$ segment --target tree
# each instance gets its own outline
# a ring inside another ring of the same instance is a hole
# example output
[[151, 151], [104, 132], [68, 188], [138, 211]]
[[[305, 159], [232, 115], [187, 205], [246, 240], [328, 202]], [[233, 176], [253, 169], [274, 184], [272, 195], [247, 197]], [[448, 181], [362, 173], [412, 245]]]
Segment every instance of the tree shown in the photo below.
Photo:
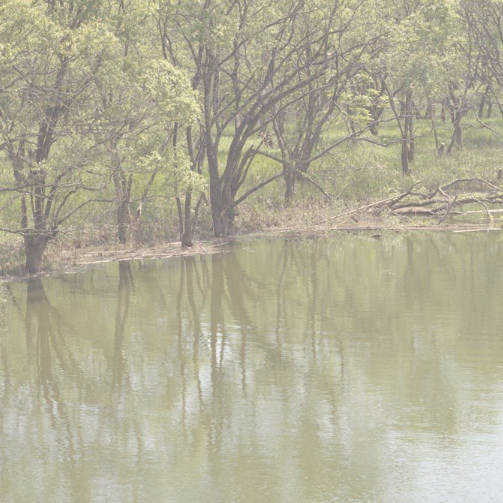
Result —
[[466, 31], [470, 33], [480, 55], [481, 60], [478, 76], [485, 88], [480, 100], [479, 115], [482, 119], [485, 105], [487, 104], [489, 114], [492, 101], [496, 101], [503, 117], [503, 107], [498, 98], [498, 92], [503, 84], [503, 60], [501, 56], [503, 45], [503, 3], [498, 0], [483, 0], [479, 1], [469, 0], [464, 0], [460, 2], [461, 15]]
[[445, 104], [448, 111], [453, 129], [451, 139], [447, 148], [447, 153], [451, 153], [455, 146], [460, 150], [463, 146], [463, 136], [462, 121], [473, 108], [478, 94], [483, 86], [483, 55], [477, 42], [476, 34], [470, 27], [466, 11], [463, 2], [459, 2], [453, 10], [451, 27], [446, 48], [446, 56], [443, 69]]
[[[334, 127], [341, 118], [346, 120], [347, 110], [351, 109], [356, 117], [359, 113], [363, 101], [367, 100], [368, 87], [362, 91], [354, 89], [354, 81], [362, 77], [363, 63], [367, 58], [375, 56], [373, 49], [379, 36], [372, 30], [367, 30], [362, 2], [345, 2], [344, 6], [337, 3], [328, 9], [322, 4], [313, 7], [303, 15], [303, 22], [296, 35], [300, 41], [308, 38], [315, 25], [323, 29], [323, 35], [308, 44], [298, 43], [291, 63], [296, 70], [295, 81], [299, 82], [308, 81], [306, 87], [302, 86], [286, 103], [280, 102], [271, 111], [272, 125], [281, 155], [280, 159], [269, 152], [260, 152], [281, 164], [285, 183], [285, 205], [291, 204], [297, 179], [306, 180], [325, 193], [308, 175], [311, 164], [345, 141], [358, 138], [368, 127], [362, 127], [346, 136], [327, 143], [324, 136], [329, 127]], [[366, 114], [370, 127], [375, 126], [375, 120]], [[310, 77], [319, 72], [318, 78], [311, 82]], [[318, 59], [311, 56], [318, 53]]]
[[183, 72], [175, 68], [167, 61], [156, 59], [149, 60], [140, 56], [136, 62], [127, 59], [123, 62], [124, 68], [117, 81], [108, 81], [108, 85], [96, 79], [96, 93], [99, 99], [95, 106], [96, 120], [94, 129], [95, 141], [102, 145], [101, 156], [112, 181], [113, 195], [111, 199], [116, 207], [117, 236], [121, 245], [127, 242], [133, 220], [137, 223], [142, 213], [142, 209], [155, 187], [156, 179], [162, 177], [165, 198], [171, 190], [171, 196], [177, 197], [181, 189], [199, 183], [191, 174], [188, 161], [177, 145], [177, 123], [182, 122], [189, 126], [195, 122], [198, 110], [190, 85]]
[[[117, 55], [118, 46], [114, 37], [97, 18], [98, 2], [69, 2], [29, 4], [21, 0], [10, 0], [0, 3], [0, 150], [10, 169], [2, 174], [1, 195], [9, 197], [20, 217], [18, 227], [6, 226], [1, 230], [22, 236], [24, 240], [27, 273], [35, 273], [40, 270], [42, 258], [48, 242], [55, 237], [60, 227], [79, 209], [93, 200], [93, 173], [86, 169], [96, 147], [87, 134], [88, 125], [92, 118], [87, 103], [91, 100], [92, 82], [98, 75], [105, 79]], [[92, 194], [82, 199], [82, 193]]]
[[155, 42], [150, 35], [154, 30], [154, 19], [148, 3], [141, 0], [111, 2], [110, 24], [122, 47], [122, 54], [116, 65], [116, 73], [113, 79], [109, 76], [105, 81], [95, 78], [97, 102], [94, 106], [96, 115], [96, 127], [94, 131], [98, 141], [102, 146], [103, 160], [112, 181], [114, 203], [116, 207], [117, 233], [120, 244], [126, 244], [133, 220], [138, 226], [143, 207], [155, 187], [156, 178], [163, 177], [165, 196], [169, 196], [167, 185], [175, 197], [186, 187], [196, 184], [198, 180], [190, 175], [188, 161], [178, 147], [177, 132], [179, 123], [191, 128], [197, 118], [199, 111], [189, 80], [182, 69], [174, 66], [156, 50]]
[[457, 37], [459, 27], [456, 22], [456, 18], [452, 3], [447, 0], [428, 0], [424, 3], [413, 0], [398, 2], [392, 1], [381, 1], [377, 15], [386, 35], [381, 39], [384, 43], [382, 55], [370, 68], [371, 72], [379, 75], [385, 92], [392, 116], [395, 120], [400, 133], [402, 173], [406, 175], [410, 173], [410, 163], [414, 160], [415, 144], [414, 121], [417, 115], [417, 103], [422, 97], [428, 107], [432, 106], [432, 94], [439, 92], [445, 81], [445, 67], [447, 63], [452, 64], [453, 37]]
[[[191, 73], [191, 87], [194, 92], [199, 89], [201, 76], [199, 70], [202, 59], [202, 40], [193, 37], [198, 32], [200, 20], [192, 17], [190, 12], [193, 6], [186, 2], [179, 2], [174, 5], [172, 1], [161, 0], [154, 3], [152, 14], [156, 29], [152, 31], [155, 35], [151, 45], [159, 47], [162, 58], [171, 63], [175, 68], [184, 69]], [[201, 204], [206, 198], [202, 176], [205, 157], [204, 130], [201, 120], [196, 122], [174, 123], [171, 128], [172, 146], [176, 152], [188, 159], [192, 183], [188, 183], [184, 190], [178, 189], [176, 199], [180, 240], [183, 247], [191, 247], [193, 243], [194, 224], [197, 220]], [[193, 196], [196, 189], [200, 192], [197, 202], [193, 208]], [[191, 24], [188, 19], [195, 23], [194, 30], [190, 29]]]
[[[194, 88], [200, 92], [203, 112], [201, 145], [205, 154], [209, 178], [211, 211], [215, 236], [225, 236], [232, 232], [237, 206], [255, 192], [284, 175], [279, 173], [238, 194], [245, 184], [251, 165], [264, 141], [257, 134], [291, 101], [299, 100], [300, 94], [327, 72], [327, 50], [322, 42], [333, 27], [332, 8], [325, 2], [316, 3], [327, 15], [323, 22], [307, 27], [303, 26], [303, 20], [312, 7], [301, 0], [274, 2], [270, 0], [233, 1], [225, 0], [208, 0], [197, 5], [182, 0], [171, 9], [172, 29], [165, 38], [166, 51], [179, 55], [180, 63], [189, 69], [192, 75]], [[300, 66], [293, 63], [306, 47], [312, 47], [309, 61]], [[221, 154], [224, 145], [229, 145], [225, 158]], [[305, 71], [309, 65], [311, 73]]]

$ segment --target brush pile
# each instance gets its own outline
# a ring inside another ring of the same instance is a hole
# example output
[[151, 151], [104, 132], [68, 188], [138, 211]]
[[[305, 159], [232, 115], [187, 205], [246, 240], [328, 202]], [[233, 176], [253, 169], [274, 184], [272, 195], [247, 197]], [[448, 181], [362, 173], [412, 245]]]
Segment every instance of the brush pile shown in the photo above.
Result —
[[441, 223], [450, 217], [486, 214], [492, 224], [494, 220], [494, 215], [499, 213], [503, 214], [503, 187], [490, 181], [479, 178], [456, 179], [448, 184], [428, 189], [415, 184], [405, 192], [343, 213], [331, 218], [332, 220], [350, 217], [354, 219], [365, 213], [380, 217], [384, 212], [396, 216], [417, 217], [434, 217]]

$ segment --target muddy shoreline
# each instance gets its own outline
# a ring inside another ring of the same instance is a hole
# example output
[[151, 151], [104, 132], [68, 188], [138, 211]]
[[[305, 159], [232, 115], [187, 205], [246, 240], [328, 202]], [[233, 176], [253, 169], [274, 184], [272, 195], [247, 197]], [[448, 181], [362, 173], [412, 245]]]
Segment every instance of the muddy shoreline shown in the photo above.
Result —
[[163, 259], [187, 256], [209, 255], [229, 251], [233, 245], [263, 238], [300, 238], [332, 236], [340, 232], [376, 233], [387, 232], [397, 233], [410, 232], [445, 232], [456, 233], [501, 232], [503, 228], [477, 224], [463, 223], [450, 223], [434, 224], [430, 221], [413, 224], [409, 223], [386, 223], [382, 221], [366, 221], [354, 224], [326, 225], [313, 226], [309, 228], [305, 227], [272, 228], [257, 232], [238, 234], [228, 238], [217, 238], [196, 242], [192, 248], [182, 248], [179, 242], [167, 242], [151, 246], [109, 247], [88, 247], [76, 249], [64, 249], [56, 254], [49, 254], [48, 260], [51, 264], [38, 274], [34, 275], [18, 274], [4, 275], [0, 276], [0, 283], [5, 282], [25, 281], [32, 278], [79, 272], [90, 266], [112, 262], [154, 259]]

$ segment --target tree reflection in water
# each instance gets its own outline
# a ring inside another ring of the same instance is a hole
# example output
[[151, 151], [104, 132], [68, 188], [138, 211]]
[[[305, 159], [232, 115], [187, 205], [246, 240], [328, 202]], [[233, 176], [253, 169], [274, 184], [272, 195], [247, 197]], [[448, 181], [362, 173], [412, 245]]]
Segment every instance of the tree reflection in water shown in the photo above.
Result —
[[496, 304], [502, 285], [497, 266], [503, 257], [500, 247], [471, 240], [426, 236], [421, 239], [264, 241], [221, 255], [182, 258], [169, 261], [113, 264], [84, 274], [10, 285], [3, 293], [0, 351], [0, 457], [10, 461], [0, 467], [0, 490], [10, 501], [244, 501], [265, 495], [273, 501], [320, 501], [327, 493], [343, 501], [395, 497], [402, 486], [392, 483], [388, 462], [406, 442], [410, 453], [398, 470], [412, 488], [415, 478], [415, 456], [425, 459], [438, 448], [439, 439], [450, 439], [441, 452], [463, 457], [455, 438], [474, 427], [466, 412], [481, 414], [477, 419], [491, 432], [490, 421], [497, 423], [498, 366], [503, 356], [503, 344], [497, 333], [503, 317]]

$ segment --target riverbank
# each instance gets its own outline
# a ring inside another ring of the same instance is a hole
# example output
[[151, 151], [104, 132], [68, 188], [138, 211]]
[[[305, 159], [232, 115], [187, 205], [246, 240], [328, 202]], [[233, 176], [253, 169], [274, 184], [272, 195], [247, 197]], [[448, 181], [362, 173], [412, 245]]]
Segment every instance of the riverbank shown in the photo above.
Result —
[[[333, 212], [334, 208], [324, 207], [315, 212], [300, 208], [286, 210], [288, 216], [279, 221], [276, 214], [251, 225], [249, 215], [243, 215], [240, 221], [235, 235], [228, 238], [208, 238], [195, 242], [191, 248], [182, 248], [179, 241], [170, 241], [151, 244], [133, 244], [129, 246], [121, 246], [117, 244], [94, 245], [82, 246], [77, 248], [69, 246], [64, 240], [54, 243], [48, 250], [42, 272], [35, 276], [45, 276], [58, 273], [76, 272], [93, 265], [111, 262], [152, 259], [163, 259], [184, 256], [208, 255], [228, 251], [233, 244], [255, 239], [281, 237], [320, 237], [339, 232], [356, 232], [367, 233], [374, 238], [380, 238], [382, 233], [389, 232], [400, 233], [421, 231], [463, 233], [501, 231], [503, 228], [493, 216], [489, 219], [467, 222], [434, 219], [430, 216], [420, 215], [416, 217], [391, 215], [391, 214], [374, 216], [371, 212], [380, 201], [338, 213]], [[14, 265], [11, 269], [0, 274], [0, 282], [25, 280], [31, 277], [22, 273], [22, 262]], [[21, 258], [23, 252], [19, 249], [15, 252]], [[10, 251], [3, 249], [4, 254]]]

